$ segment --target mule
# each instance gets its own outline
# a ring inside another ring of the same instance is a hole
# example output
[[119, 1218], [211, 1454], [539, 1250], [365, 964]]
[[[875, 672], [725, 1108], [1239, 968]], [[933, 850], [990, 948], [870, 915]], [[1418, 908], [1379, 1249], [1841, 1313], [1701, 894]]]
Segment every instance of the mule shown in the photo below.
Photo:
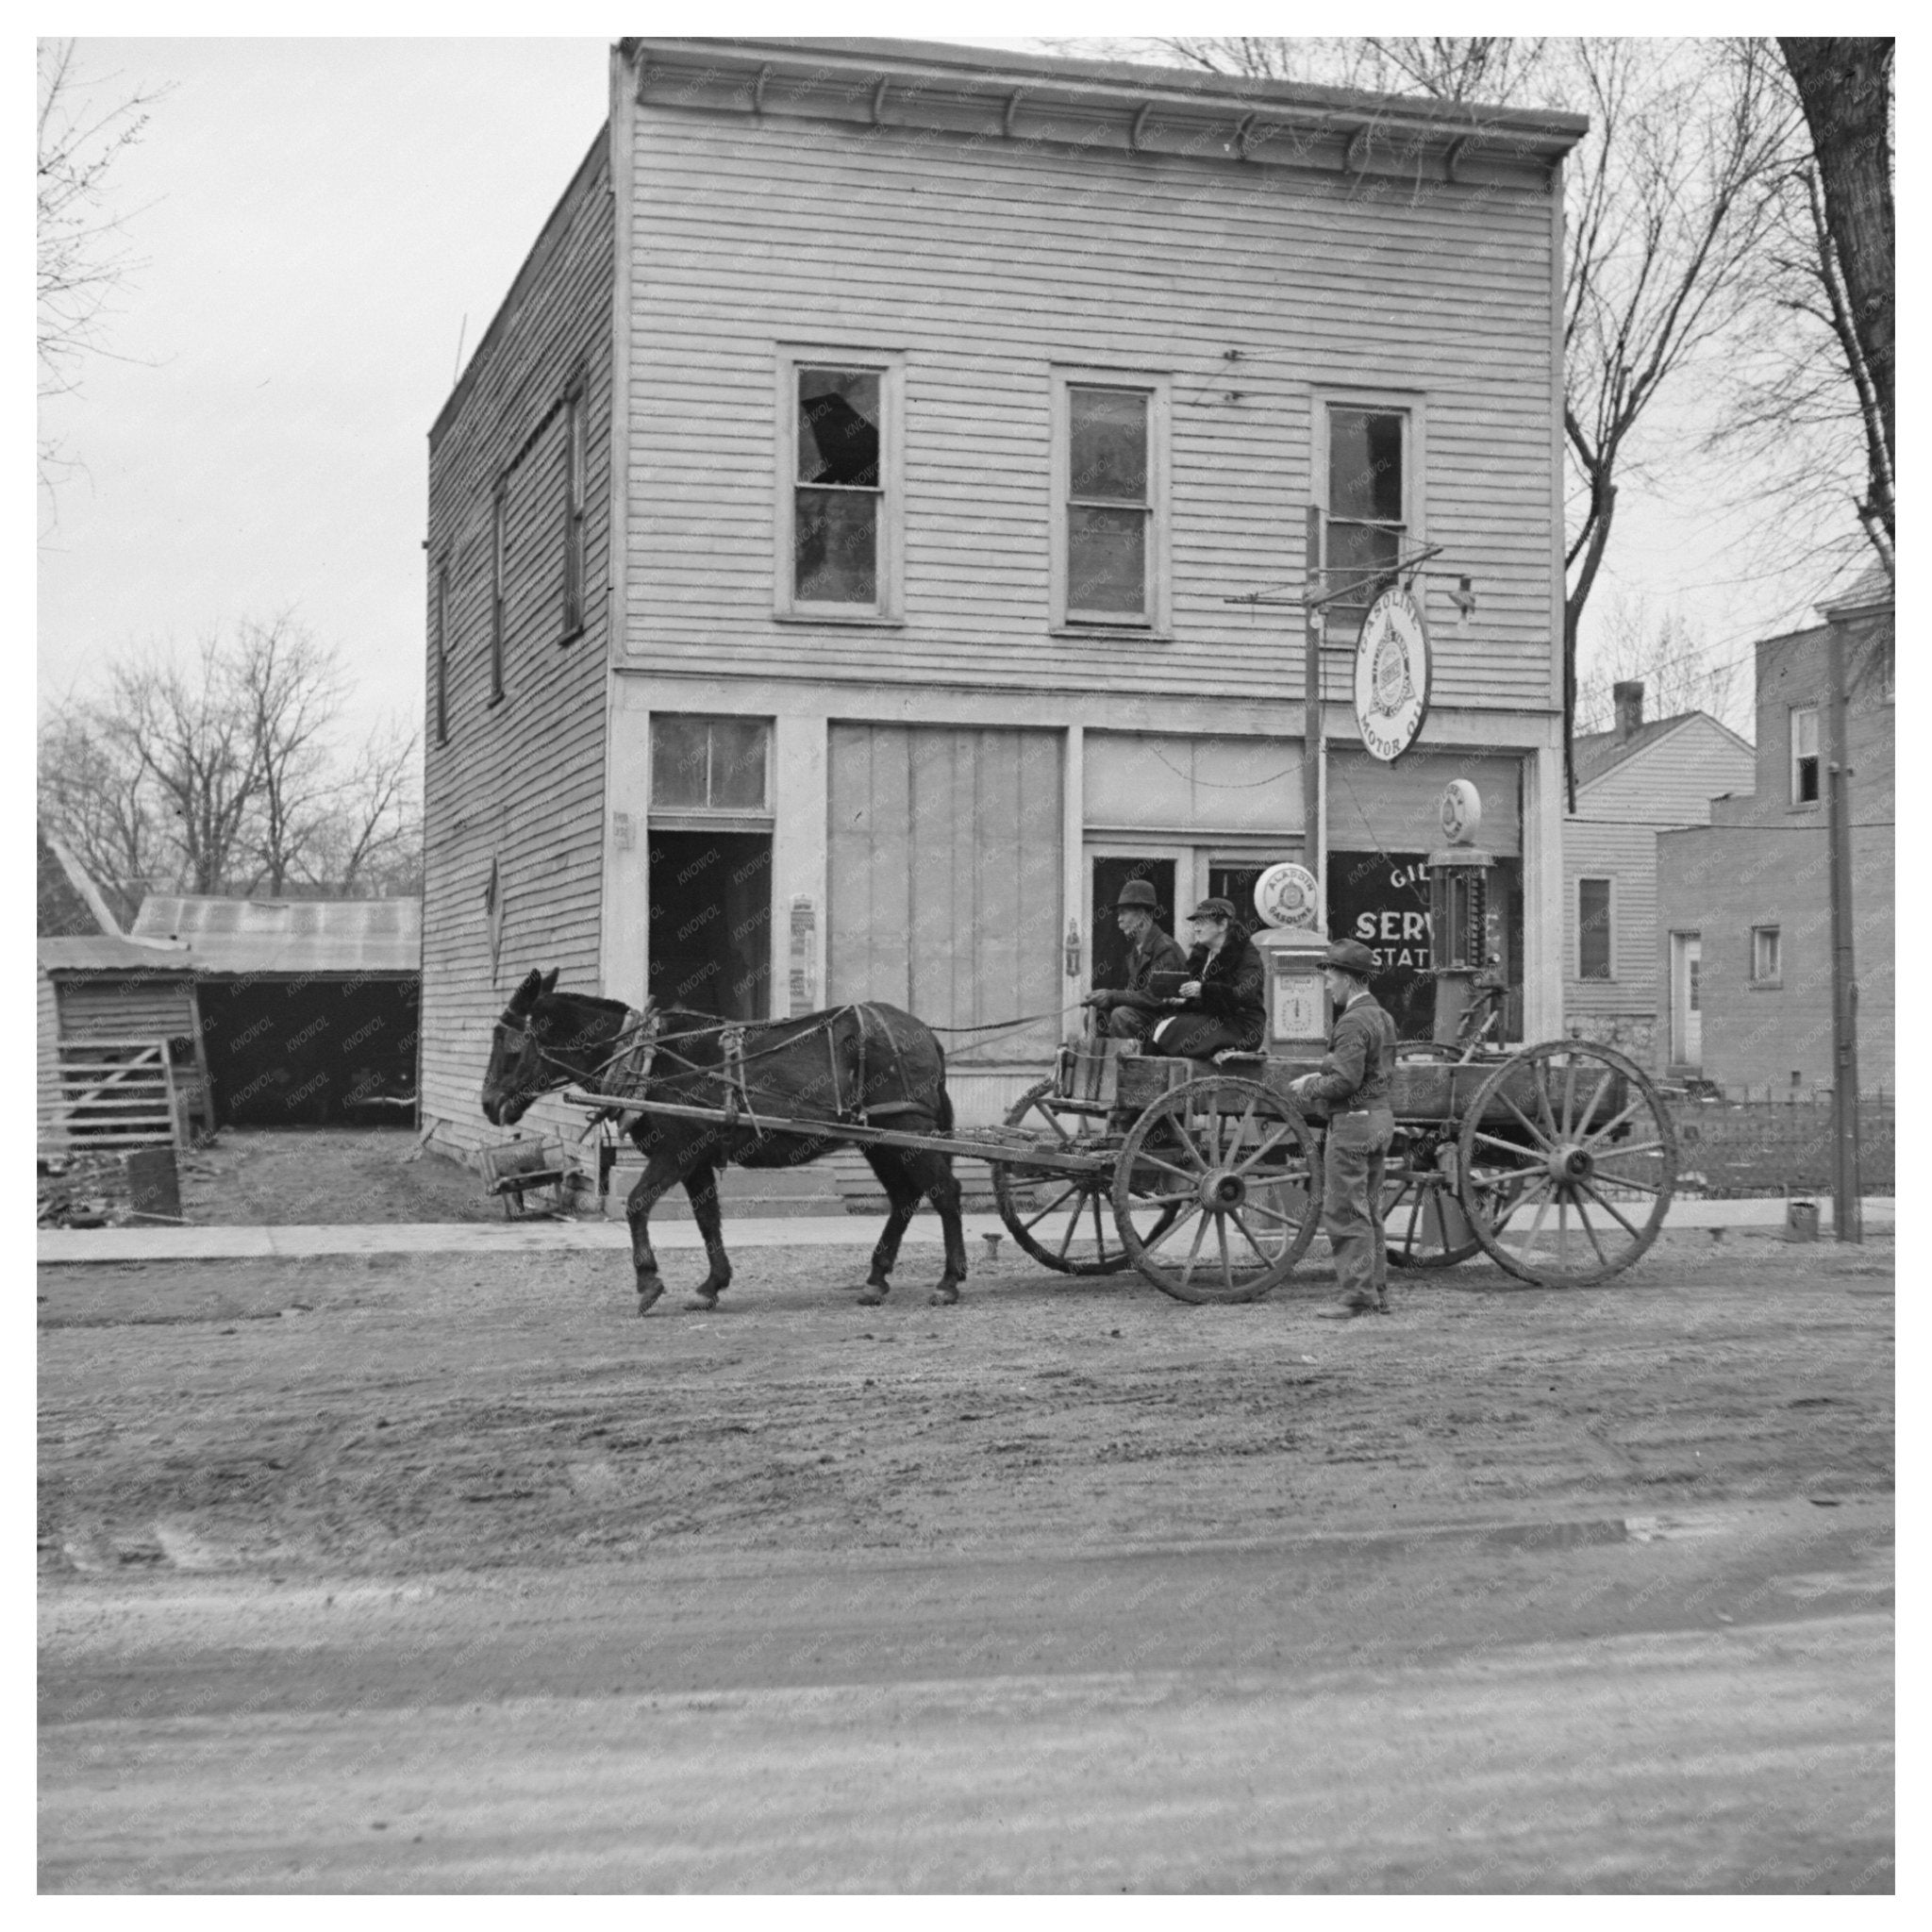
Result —
[[[640, 1114], [627, 1132], [646, 1158], [645, 1171], [626, 1201], [640, 1315], [664, 1292], [647, 1225], [651, 1209], [675, 1185], [683, 1184], [708, 1257], [708, 1273], [687, 1307], [714, 1309], [733, 1273], [723, 1240], [717, 1176], [720, 1167], [783, 1168], [812, 1161], [842, 1142], [837, 1138], [777, 1130], [769, 1122], [886, 1117], [887, 1124], [919, 1134], [952, 1128], [954, 1111], [945, 1089], [943, 1048], [928, 1027], [894, 1007], [873, 1001], [771, 1023], [722, 1023], [713, 1016], [648, 1004], [641, 1015], [620, 1001], [556, 990], [558, 974], [529, 972], [496, 1024], [481, 1097], [484, 1115], [494, 1125], [512, 1125], [541, 1093], [567, 1086], [724, 1111], [721, 1124]], [[869, 1307], [884, 1302], [906, 1228], [923, 1198], [931, 1200], [943, 1224], [944, 1270], [929, 1299], [934, 1306], [955, 1303], [967, 1271], [959, 1191], [950, 1155], [941, 1150], [866, 1146], [864, 1156], [886, 1191], [891, 1209], [859, 1299]]]

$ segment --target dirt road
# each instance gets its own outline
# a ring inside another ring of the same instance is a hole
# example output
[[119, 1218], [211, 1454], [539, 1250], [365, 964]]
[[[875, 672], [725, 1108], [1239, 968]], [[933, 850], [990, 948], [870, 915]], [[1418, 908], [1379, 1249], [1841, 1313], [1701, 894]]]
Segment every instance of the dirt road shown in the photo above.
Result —
[[608, 1260], [581, 1256], [531, 1274], [465, 1264], [44, 1270], [42, 1282], [42, 1879], [47, 1889], [1888, 1889], [1890, 1884], [1890, 1293], [1889, 1243], [1860, 1251], [1696, 1239], [1665, 1246], [1635, 1278], [1593, 1294], [1521, 1291], [1473, 1267], [1405, 1291], [1395, 1318], [1335, 1327], [1310, 1319], [1320, 1282], [1246, 1308], [1188, 1309], [1135, 1283], [1068, 1284], [1013, 1264], [976, 1275], [959, 1310], [852, 1306], [858, 1258], [765, 1250], [743, 1260], [735, 1313], [636, 1318]]

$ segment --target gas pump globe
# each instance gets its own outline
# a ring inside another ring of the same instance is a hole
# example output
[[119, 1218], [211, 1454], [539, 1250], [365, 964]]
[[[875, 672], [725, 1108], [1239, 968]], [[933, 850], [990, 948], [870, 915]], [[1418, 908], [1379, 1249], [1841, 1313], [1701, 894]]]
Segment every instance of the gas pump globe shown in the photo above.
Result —
[[1435, 1005], [1432, 1037], [1437, 1043], [1457, 1044], [1461, 1024], [1491, 964], [1487, 949], [1488, 877], [1494, 857], [1473, 842], [1481, 822], [1481, 801], [1475, 787], [1467, 780], [1455, 780], [1445, 789], [1439, 816], [1448, 844], [1430, 855], [1430, 913]]

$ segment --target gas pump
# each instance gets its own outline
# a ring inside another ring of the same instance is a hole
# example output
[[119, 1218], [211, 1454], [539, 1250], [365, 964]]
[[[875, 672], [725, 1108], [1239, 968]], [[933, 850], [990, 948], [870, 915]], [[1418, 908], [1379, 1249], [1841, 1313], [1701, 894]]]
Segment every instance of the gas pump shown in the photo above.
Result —
[[1440, 807], [1440, 822], [1448, 843], [1429, 856], [1430, 915], [1435, 1004], [1432, 1037], [1438, 1044], [1460, 1044], [1463, 1024], [1477, 993], [1495, 985], [1487, 943], [1489, 874], [1494, 856], [1473, 842], [1481, 824], [1481, 802], [1476, 788], [1467, 780], [1454, 780], [1446, 789]]
[[1314, 874], [1300, 864], [1287, 862], [1269, 868], [1257, 882], [1253, 898], [1262, 924], [1250, 935], [1267, 970], [1267, 1027], [1263, 1052], [1292, 1060], [1320, 1060], [1325, 1051], [1328, 1030], [1323, 968], [1327, 942], [1319, 912], [1319, 886]]

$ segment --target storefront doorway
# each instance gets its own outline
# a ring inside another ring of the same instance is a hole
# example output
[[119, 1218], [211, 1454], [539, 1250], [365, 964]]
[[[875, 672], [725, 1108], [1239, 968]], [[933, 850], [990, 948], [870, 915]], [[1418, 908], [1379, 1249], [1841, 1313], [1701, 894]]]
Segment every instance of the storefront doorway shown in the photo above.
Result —
[[732, 1020], [761, 1020], [770, 1017], [772, 837], [767, 833], [654, 830], [650, 834], [649, 962], [648, 990], [653, 1001]]

